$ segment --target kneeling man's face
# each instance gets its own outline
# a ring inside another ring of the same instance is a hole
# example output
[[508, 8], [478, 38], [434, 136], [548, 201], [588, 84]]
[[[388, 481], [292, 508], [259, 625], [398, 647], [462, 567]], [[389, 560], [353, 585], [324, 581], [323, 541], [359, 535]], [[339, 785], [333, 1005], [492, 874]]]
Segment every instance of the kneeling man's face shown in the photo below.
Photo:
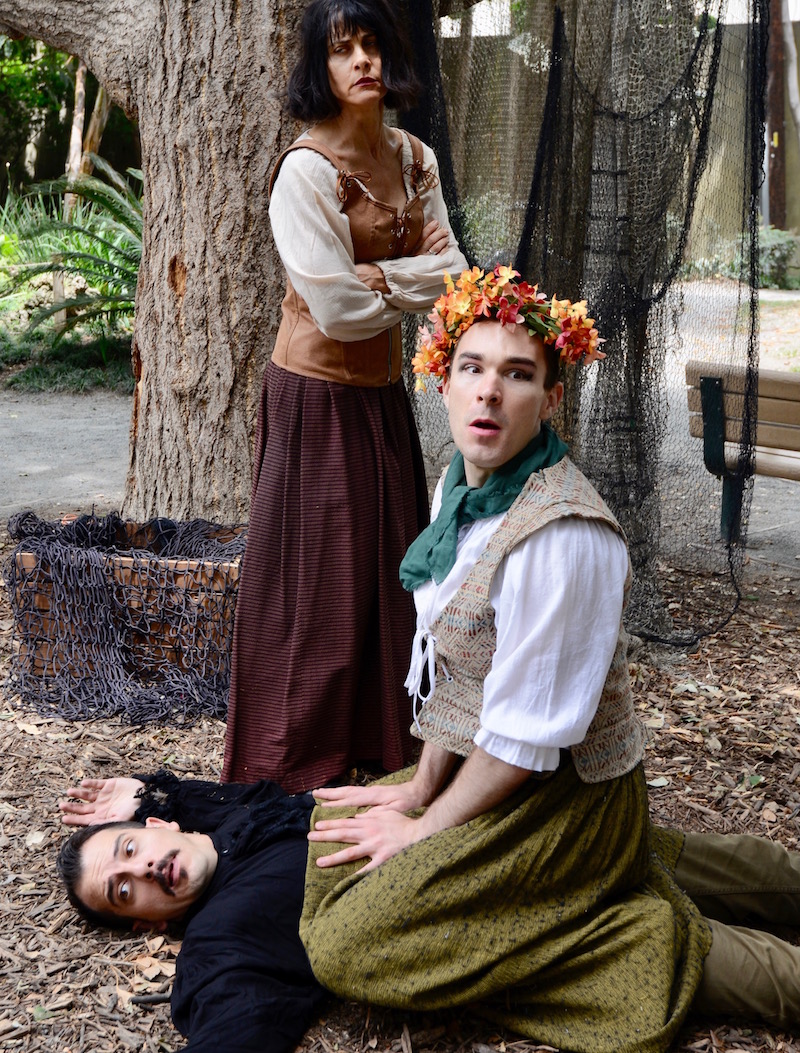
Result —
[[549, 389], [545, 388], [547, 366], [543, 342], [539, 337], [531, 336], [524, 325], [505, 325], [493, 320], [474, 323], [459, 340], [443, 392], [453, 439], [464, 458], [467, 484], [481, 487], [494, 471], [520, 452], [540, 431], [542, 422], [551, 418], [563, 397], [563, 385], [559, 382]]
[[203, 835], [182, 832], [176, 824], [150, 817], [145, 825], [101, 830], [88, 839], [81, 849], [81, 874], [74, 888], [81, 901], [94, 910], [145, 923], [164, 924], [182, 916], [208, 886], [216, 867], [217, 856], [210, 838]]

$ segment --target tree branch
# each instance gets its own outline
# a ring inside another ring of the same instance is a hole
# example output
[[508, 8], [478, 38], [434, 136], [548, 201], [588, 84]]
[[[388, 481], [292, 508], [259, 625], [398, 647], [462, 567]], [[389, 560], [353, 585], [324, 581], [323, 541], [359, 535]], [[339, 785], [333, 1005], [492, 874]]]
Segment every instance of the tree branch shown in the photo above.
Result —
[[0, 32], [13, 37], [28, 36], [83, 59], [98, 79], [105, 84], [112, 98], [130, 112], [135, 109], [132, 86], [134, 71], [144, 65], [147, 41], [158, 25], [158, 0], [0, 0]]

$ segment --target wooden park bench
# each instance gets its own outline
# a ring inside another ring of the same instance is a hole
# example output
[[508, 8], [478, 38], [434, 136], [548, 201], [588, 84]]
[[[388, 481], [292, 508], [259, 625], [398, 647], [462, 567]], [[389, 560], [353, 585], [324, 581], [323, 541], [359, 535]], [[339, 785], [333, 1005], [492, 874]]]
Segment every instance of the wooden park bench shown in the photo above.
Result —
[[743, 491], [746, 480], [753, 474], [800, 480], [800, 374], [759, 370], [755, 449], [751, 463], [741, 466], [739, 462], [739, 446], [742, 436], [746, 367], [690, 360], [686, 365], [686, 376], [691, 436], [703, 439], [704, 464], [710, 472], [723, 480], [721, 531], [723, 539], [729, 542], [739, 539]]

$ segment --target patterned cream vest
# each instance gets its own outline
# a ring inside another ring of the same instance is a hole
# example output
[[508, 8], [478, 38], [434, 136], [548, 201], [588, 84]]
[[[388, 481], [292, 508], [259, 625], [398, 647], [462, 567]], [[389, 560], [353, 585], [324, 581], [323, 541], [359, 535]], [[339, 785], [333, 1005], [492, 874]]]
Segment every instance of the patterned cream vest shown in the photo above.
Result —
[[[412, 727], [413, 734], [464, 757], [471, 752], [480, 723], [483, 695], [483, 682], [490, 669], [496, 647], [494, 612], [489, 599], [491, 584], [501, 562], [513, 548], [537, 530], [560, 517], [575, 516], [603, 521], [622, 535], [621, 528], [602, 498], [567, 457], [554, 466], [532, 474], [455, 596], [430, 628], [436, 640], [437, 674], [435, 693], [418, 714], [419, 727]], [[629, 679], [624, 628], [620, 622], [619, 638], [596, 713], [583, 741], [569, 750], [581, 780], [592, 784], [620, 776], [633, 769], [643, 756], [644, 731], [634, 709]], [[630, 565], [624, 591], [626, 602], [631, 578]]]

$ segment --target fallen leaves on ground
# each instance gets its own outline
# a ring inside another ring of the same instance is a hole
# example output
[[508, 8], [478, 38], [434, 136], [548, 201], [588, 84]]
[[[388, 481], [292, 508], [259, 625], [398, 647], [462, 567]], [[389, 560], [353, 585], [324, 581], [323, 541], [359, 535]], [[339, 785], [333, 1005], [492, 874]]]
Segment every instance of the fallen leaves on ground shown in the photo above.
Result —
[[[75, 780], [167, 766], [180, 775], [217, 779], [222, 759], [224, 725], [207, 720], [190, 729], [126, 726], [107, 719], [78, 725], [33, 714], [0, 697], [0, 848], [4, 862], [0, 898], [0, 1049], [41, 1053], [118, 1053], [125, 1050], [170, 1053], [184, 1044], [170, 1023], [168, 997], [180, 941], [151, 934], [121, 935], [88, 928], [64, 901], [55, 873], [54, 856], [65, 834], [58, 820], [56, 801]], [[773, 578], [749, 579], [740, 609], [724, 630], [703, 640], [691, 655], [640, 643], [631, 650], [631, 667], [638, 707], [649, 734], [646, 767], [655, 821], [688, 829], [757, 833], [796, 848], [800, 837], [800, 580], [775, 574]], [[551, 1048], [501, 1034], [475, 1016], [460, 1013], [417, 1016], [330, 1000], [300, 1047], [303, 1053], [354, 1053], [366, 1050], [400, 1053], [542, 1053]], [[800, 1053], [800, 1040], [770, 1030], [696, 1018], [688, 1021], [674, 1046], [675, 1053]], [[7, 672], [13, 627], [4, 592], [0, 599], [0, 679]], [[663, 567], [664, 590], [679, 596], [693, 584], [685, 575]], [[0, 534], [0, 561], [11, 549], [6, 533]]]

